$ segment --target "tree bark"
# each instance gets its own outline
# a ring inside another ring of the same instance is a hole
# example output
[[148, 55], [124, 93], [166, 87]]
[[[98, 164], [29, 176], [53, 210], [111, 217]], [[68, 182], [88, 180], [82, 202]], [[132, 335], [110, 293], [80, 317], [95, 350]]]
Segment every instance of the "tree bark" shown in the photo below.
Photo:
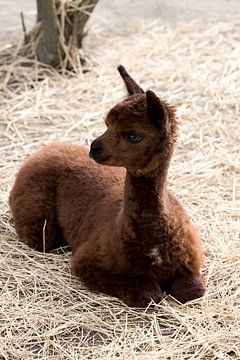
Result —
[[43, 8], [44, 2], [40, 0], [37, 0], [37, 22], [38, 22], [42, 21], [42, 17], [44, 12], [43, 13]]
[[59, 65], [61, 59], [60, 56], [60, 49], [59, 45], [57, 20], [56, 9], [53, 0], [38, 0], [38, 9], [39, 11], [38, 15], [38, 19], [41, 19], [42, 28], [42, 32], [40, 41], [38, 46], [36, 50], [36, 56], [39, 61], [55, 67]]

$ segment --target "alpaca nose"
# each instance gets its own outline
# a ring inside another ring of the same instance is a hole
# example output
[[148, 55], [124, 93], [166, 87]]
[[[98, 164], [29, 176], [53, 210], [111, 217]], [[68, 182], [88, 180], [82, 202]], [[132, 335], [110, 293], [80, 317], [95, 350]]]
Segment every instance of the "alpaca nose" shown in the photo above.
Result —
[[90, 149], [90, 153], [89, 154], [90, 158], [94, 159], [95, 160], [102, 156], [103, 150], [102, 145], [99, 141], [95, 140], [94, 140], [91, 145]]

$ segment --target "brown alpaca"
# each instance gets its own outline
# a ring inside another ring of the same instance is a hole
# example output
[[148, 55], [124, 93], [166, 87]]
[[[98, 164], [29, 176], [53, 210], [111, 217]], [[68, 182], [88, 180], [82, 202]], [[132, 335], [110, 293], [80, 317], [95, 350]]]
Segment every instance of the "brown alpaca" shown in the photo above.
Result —
[[152, 300], [160, 302], [164, 292], [170, 294], [182, 303], [202, 296], [206, 290], [200, 272], [202, 253], [199, 237], [184, 210], [176, 199], [167, 189], [167, 174], [176, 139], [177, 122], [174, 108], [166, 102], [161, 100], [151, 91], [144, 92], [133, 80], [121, 65], [118, 69], [126, 85], [129, 96], [110, 110], [106, 118], [107, 130], [91, 144], [89, 160], [87, 148], [72, 145], [52, 144], [45, 147], [27, 161], [20, 170], [10, 196], [10, 204], [17, 232], [20, 238], [30, 246], [38, 250], [49, 251], [67, 242], [73, 251], [72, 262], [72, 270], [90, 289], [102, 292], [119, 298], [131, 306], [145, 306]]

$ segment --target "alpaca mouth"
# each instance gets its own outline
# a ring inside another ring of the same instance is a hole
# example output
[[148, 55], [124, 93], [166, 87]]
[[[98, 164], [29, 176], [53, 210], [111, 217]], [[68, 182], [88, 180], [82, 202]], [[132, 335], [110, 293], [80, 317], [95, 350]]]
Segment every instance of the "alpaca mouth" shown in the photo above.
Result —
[[97, 158], [93, 158], [95, 161], [96, 162], [101, 164], [105, 162], [112, 157], [109, 155], [104, 155], [106, 156], [102, 156]]
[[96, 152], [91, 150], [89, 154], [89, 157], [94, 160], [94, 161], [98, 163], [102, 163], [106, 161], [111, 157], [110, 155], [106, 155], [97, 153]]

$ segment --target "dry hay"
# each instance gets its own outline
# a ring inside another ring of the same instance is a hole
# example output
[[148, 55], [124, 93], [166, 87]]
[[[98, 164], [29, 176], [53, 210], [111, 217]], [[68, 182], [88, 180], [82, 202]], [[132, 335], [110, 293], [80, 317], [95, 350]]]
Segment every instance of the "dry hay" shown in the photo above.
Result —
[[[37, 83], [35, 80], [40, 71], [36, 65], [34, 69], [20, 67], [17, 62], [6, 69], [13, 86], [3, 82], [0, 96], [1, 158], [1, 232], [0, 359], [9, 359], [160, 359], [240, 359], [239, 331], [240, 325], [240, 277], [239, 234], [240, 230], [239, 99], [240, 20], [236, 18], [226, 19], [205, 19], [174, 25], [156, 23], [145, 23], [128, 34], [110, 33], [99, 28], [92, 29], [85, 44], [85, 52], [89, 59], [90, 72], [69, 78], [54, 74]], [[204, 242], [205, 260], [203, 272], [207, 285], [207, 292], [204, 298], [182, 306], [168, 297], [161, 303], [145, 310], [129, 309], [119, 301], [100, 294], [94, 294], [86, 290], [79, 281], [71, 276], [69, 265], [70, 254], [64, 251], [58, 253], [40, 254], [18, 242], [9, 216], [8, 197], [17, 169], [26, 157], [44, 144], [54, 141], [88, 143], [103, 130], [103, 115], [117, 101], [124, 97], [123, 85], [115, 69], [119, 62], [123, 63], [145, 88], [151, 88], [177, 106], [181, 122], [180, 136], [170, 173], [170, 186], [182, 202], [201, 233]]]

